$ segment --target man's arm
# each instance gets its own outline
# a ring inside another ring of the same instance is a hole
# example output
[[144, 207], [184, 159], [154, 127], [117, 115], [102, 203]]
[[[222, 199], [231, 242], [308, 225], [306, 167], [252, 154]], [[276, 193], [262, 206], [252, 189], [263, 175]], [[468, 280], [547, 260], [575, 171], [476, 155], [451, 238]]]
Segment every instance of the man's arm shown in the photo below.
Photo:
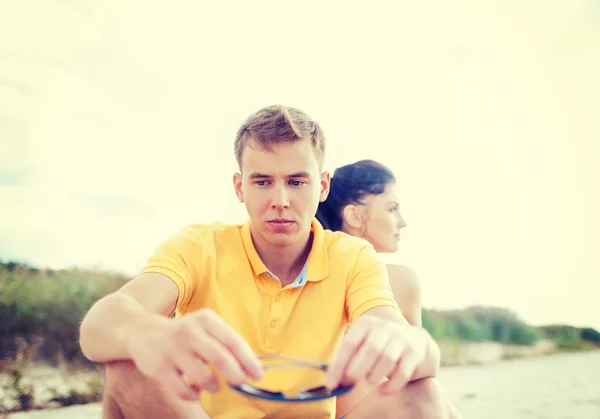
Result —
[[335, 388], [341, 383], [358, 383], [366, 378], [371, 384], [377, 384], [386, 378], [389, 379], [379, 387], [380, 392], [389, 394], [399, 391], [409, 382], [420, 378], [433, 377], [437, 374], [439, 367], [439, 352], [434, 342], [425, 329], [409, 325], [397, 307], [377, 306], [359, 314], [349, 329], [328, 371], [326, 380], [328, 388]]
[[210, 226], [188, 227], [182, 229], [159, 244], [142, 270], [140, 275], [115, 292], [106, 296], [94, 304], [83, 319], [80, 329], [80, 345], [85, 356], [93, 361], [100, 362], [131, 358], [127, 344], [136, 333], [165, 333], [160, 327], [170, 325], [166, 318], [174, 311], [176, 305], [185, 307], [202, 278], [200, 270], [202, 265], [202, 256], [205, 250], [202, 245], [204, 236], [213, 235]]
[[[197, 400], [200, 389], [215, 391], [219, 388], [216, 376], [204, 363], [214, 366], [229, 383], [240, 385], [250, 376], [258, 380], [263, 376], [259, 361], [246, 341], [217, 314], [205, 308], [174, 319], [168, 318], [178, 300], [178, 288], [167, 276], [156, 273], [144, 273], [118, 291], [97, 301], [82, 321], [80, 343], [85, 356], [96, 362], [105, 362], [120, 359], [131, 359], [141, 373], [150, 378], [159, 380], [183, 399]], [[193, 389], [189, 384], [188, 380], [195, 385]], [[185, 377], [180, 373], [185, 370]]]
[[[421, 287], [416, 273], [411, 269], [405, 266], [392, 264], [387, 264], [387, 270], [390, 284], [393, 295], [404, 317], [411, 325], [419, 327], [422, 325], [421, 294]], [[356, 383], [351, 393], [337, 398], [336, 403], [336, 412], [349, 412], [359, 401], [376, 387], [379, 383], [370, 383], [365, 380]]]
[[377, 384], [386, 378], [389, 380], [379, 387], [384, 393], [397, 391], [405, 386], [407, 382], [436, 375], [439, 368], [439, 350], [427, 332], [423, 328], [410, 325], [402, 314], [393, 296], [386, 268], [378, 259], [372, 248], [365, 248], [358, 254], [347, 290], [346, 305], [351, 324], [329, 369], [327, 376], [327, 387], [334, 388], [341, 383], [358, 383], [365, 379], [372, 384]]
[[83, 354], [89, 359], [96, 362], [104, 362], [130, 358], [127, 348], [127, 341], [134, 331], [144, 328], [156, 328], [168, 321], [167, 317], [173, 312], [178, 298], [178, 289], [174, 282], [166, 276], [158, 273], [143, 273], [117, 291], [102, 298], [93, 305], [84, 318], [80, 327], [80, 343]]
[[[139, 372], [151, 379], [157, 380], [171, 388], [183, 399], [196, 400], [201, 389], [215, 391], [218, 383], [215, 375], [208, 366], [214, 367], [229, 383], [240, 385], [250, 376], [259, 380], [262, 375], [261, 364], [247, 342], [215, 312], [204, 307], [173, 319], [167, 318], [177, 306], [185, 312], [190, 300], [202, 286], [204, 278], [203, 259], [205, 252], [211, 253], [210, 244], [214, 231], [211, 226], [189, 226], [162, 243], [156, 250], [139, 276], [116, 292], [99, 300], [87, 313], [80, 327], [80, 343], [83, 353], [90, 359], [97, 362], [125, 359], [133, 361]], [[189, 383], [194, 383], [193, 390]]]

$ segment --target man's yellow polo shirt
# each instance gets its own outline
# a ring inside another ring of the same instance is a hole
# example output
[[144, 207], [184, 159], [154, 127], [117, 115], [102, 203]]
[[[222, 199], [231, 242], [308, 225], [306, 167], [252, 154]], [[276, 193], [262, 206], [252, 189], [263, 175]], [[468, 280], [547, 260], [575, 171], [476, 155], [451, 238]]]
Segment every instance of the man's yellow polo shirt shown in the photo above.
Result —
[[[371, 245], [364, 240], [341, 233], [324, 230], [315, 218], [312, 223], [313, 243], [306, 265], [306, 283], [301, 286], [288, 285], [282, 288], [281, 283], [272, 277], [254, 247], [250, 231], [250, 221], [242, 225], [191, 225], [160, 245], [142, 272], [157, 272], [167, 276], [178, 286], [179, 294], [176, 310], [178, 317], [205, 307], [215, 311], [245, 339], [256, 354], [283, 354], [327, 362], [331, 361], [348, 325], [367, 310], [377, 306], [397, 306], [391, 291], [385, 266], [378, 258]], [[314, 402], [292, 403], [272, 402], [244, 396], [230, 389], [222, 382], [218, 393], [203, 392], [200, 399], [203, 409], [214, 419], [262, 418], [266, 417], [330, 419], [335, 417], [335, 398]], [[310, 369], [267, 371], [260, 384], [271, 390], [306, 389], [324, 384], [325, 375]]]

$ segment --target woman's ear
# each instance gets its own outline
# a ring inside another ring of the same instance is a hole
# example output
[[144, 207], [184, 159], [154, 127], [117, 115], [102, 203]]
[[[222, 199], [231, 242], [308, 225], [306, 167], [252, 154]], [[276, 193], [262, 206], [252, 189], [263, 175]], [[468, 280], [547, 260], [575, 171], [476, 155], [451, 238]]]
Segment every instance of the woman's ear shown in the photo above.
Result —
[[342, 210], [343, 221], [349, 226], [356, 229], [361, 229], [362, 225], [362, 219], [359, 208], [355, 205], [349, 204]]

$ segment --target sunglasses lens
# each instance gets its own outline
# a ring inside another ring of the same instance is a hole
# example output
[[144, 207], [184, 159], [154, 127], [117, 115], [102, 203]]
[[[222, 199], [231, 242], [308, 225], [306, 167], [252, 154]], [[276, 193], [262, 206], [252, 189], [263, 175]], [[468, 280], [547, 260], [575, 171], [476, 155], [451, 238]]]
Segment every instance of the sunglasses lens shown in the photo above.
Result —
[[329, 389], [324, 386], [321, 386], [304, 391], [303, 394], [305, 394], [312, 397], [329, 395], [331, 392]]
[[346, 393], [351, 388], [339, 388], [331, 391], [323, 385], [326, 378], [326, 369], [320, 363], [312, 361], [306, 362], [295, 362], [289, 359], [272, 357], [272, 359], [263, 359], [265, 374], [261, 380], [250, 380], [245, 384], [233, 388], [246, 395], [269, 400], [282, 401], [310, 401], [333, 397]]
[[249, 395], [257, 397], [265, 398], [280, 397], [284, 397], [283, 393], [270, 391], [263, 389], [257, 388], [247, 384], [242, 384], [239, 388], [244, 392]]
[[313, 388], [306, 391], [302, 393], [305, 394], [309, 397], [319, 397], [339, 395], [343, 394], [349, 391], [353, 386], [344, 387], [340, 387], [331, 390], [324, 386]]
[[233, 388], [247, 395], [269, 400], [290, 401], [306, 401], [315, 400], [342, 395], [351, 390], [352, 386], [344, 387], [340, 387], [331, 391], [324, 386], [316, 387], [296, 394], [292, 396], [282, 393], [259, 388], [247, 384], [243, 384], [239, 387], [235, 387]]

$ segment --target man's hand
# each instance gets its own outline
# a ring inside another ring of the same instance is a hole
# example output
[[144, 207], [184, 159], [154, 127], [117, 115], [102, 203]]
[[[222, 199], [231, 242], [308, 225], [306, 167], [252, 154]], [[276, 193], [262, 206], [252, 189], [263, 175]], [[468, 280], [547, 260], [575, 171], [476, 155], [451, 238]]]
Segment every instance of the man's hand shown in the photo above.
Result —
[[219, 316], [209, 309], [204, 309], [171, 320], [167, 319], [149, 327], [140, 326], [132, 331], [127, 341], [127, 351], [138, 369], [147, 377], [155, 379], [174, 391], [182, 399], [197, 400], [200, 391], [205, 390], [213, 392], [218, 390], [218, 383], [216, 377], [206, 364], [218, 371], [229, 384], [239, 385], [245, 382], [248, 376], [257, 379], [262, 378], [263, 371], [260, 363], [245, 340]]
[[366, 314], [359, 317], [349, 329], [328, 371], [326, 384], [328, 388], [336, 388], [340, 383], [347, 384], [352, 384], [365, 379], [375, 385], [380, 383], [386, 378], [390, 379], [379, 387], [382, 393], [387, 394], [398, 392], [411, 380], [417, 368], [425, 359], [428, 344], [429, 336], [425, 331], [419, 328], [393, 320], [373, 315]]

